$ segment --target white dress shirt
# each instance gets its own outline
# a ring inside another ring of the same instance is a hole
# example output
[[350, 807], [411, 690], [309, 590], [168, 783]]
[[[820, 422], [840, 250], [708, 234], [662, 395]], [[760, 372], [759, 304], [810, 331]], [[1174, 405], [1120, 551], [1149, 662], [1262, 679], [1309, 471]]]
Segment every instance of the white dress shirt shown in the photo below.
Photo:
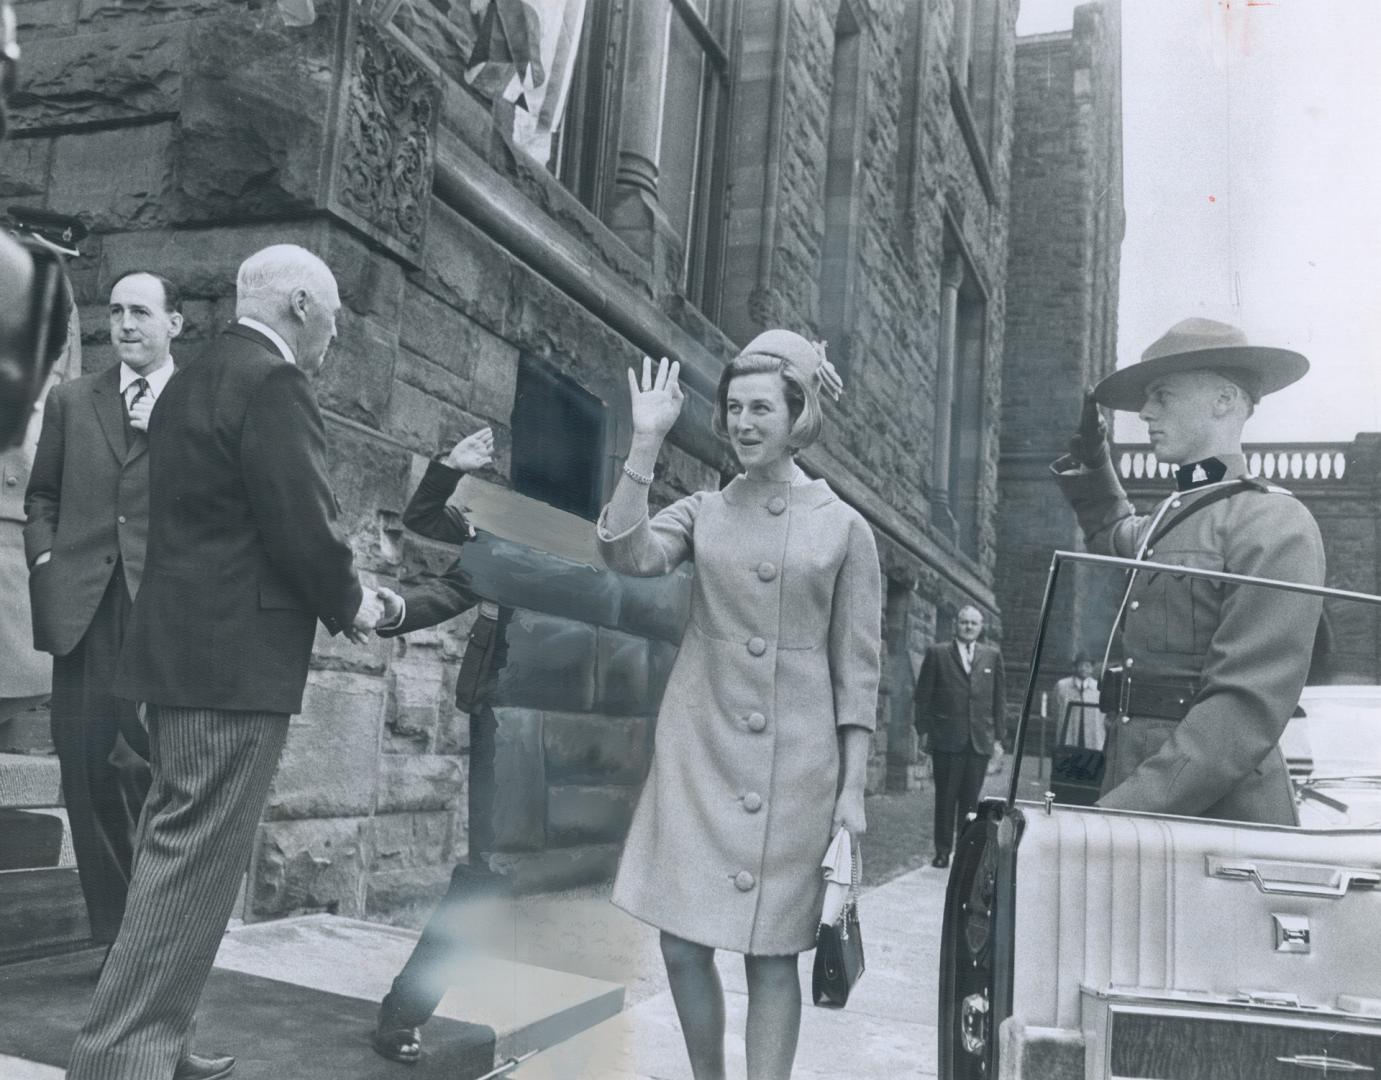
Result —
[[263, 334], [273, 342], [286, 362], [296, 365], [295, 355], [284, 339], [271, 327], [255, 319], [245, 316], [241, 316], [236, 320], [239, 324], [247, 326]]
[[132, 387], [141, 378], [147, 382], [148, 390], [146, 394], [155, 404], [175, 371], [173, 360], [170, 354], [157, 369], [145, 375], [141, 375], [122, 361], [120, 365], [119, 378], [119, 389], [127, 411], [137, 393]]

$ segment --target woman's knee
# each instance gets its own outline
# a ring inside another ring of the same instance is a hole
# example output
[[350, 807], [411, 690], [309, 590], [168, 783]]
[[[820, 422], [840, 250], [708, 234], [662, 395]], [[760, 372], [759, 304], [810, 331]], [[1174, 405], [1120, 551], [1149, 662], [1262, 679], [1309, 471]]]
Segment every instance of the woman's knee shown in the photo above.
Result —
[[799, 983], [797, 955], [789, 956], [745, 956], [745, 969], [747, 978], [751, 986], [758, 986], [766, 988], [799, 988]]
[[686, 940], [664, 931], [660, 935], [660, 943], [664, 962], [669, 972], [698, 970], [713, 967], [714, 955], [713, 948]]

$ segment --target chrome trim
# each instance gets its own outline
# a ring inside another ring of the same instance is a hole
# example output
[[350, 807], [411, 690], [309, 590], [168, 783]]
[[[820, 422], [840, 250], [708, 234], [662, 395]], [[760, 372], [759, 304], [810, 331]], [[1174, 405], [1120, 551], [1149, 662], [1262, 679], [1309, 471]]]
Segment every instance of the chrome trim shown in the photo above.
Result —
[[[1371, 890], [1381, 886], [1381, 872], [1367, 868], [1341, 867], [1327, 864], [1297, 863], [1263, 860], [1257, 862], [1205, 855], [1207, 876], [1221, 879], [1251, 881], [1261, 893], [1322, 898], [1341, 898], [1352, 889]], [[1310, 875], [1314, 880], [1284, 876], [1291, 873]], [[1277, 876], [1270, 876], [1277, 870]]]
[[1272, 913], [1272, 917], [1275, 936], [1275, 951], [1282, 953], [1307, 954], [1311, 953], [1311, 931], [1308, 916], [1279, 913]]
[[1334, 1058], [1326, 1053], [1321, 1055], [1300, 1054], [1288, 1057], [1278, 1055], [1275, 1060], [1282, 1063], [1296, 1065], [1303, 1068], [1316, 1070], [1326, 1074], [1333, 1072], [1346, 1073], [1375, 1073], [1374, 1067], [1341, 1058]]
[[1151, 570], [1228, 583], [1253, 585], [1323, 597], [1359, 601], [1381, 607], [1381, 596], [1323, 586], [1317, 586], [1260, 577], [1172, 564], [1163, 564], [1150, 561], [1080, 552], [1055, 551], [1051, 565], [1064, 562], [1083, 563], [1116, 567], [1137, 571]]

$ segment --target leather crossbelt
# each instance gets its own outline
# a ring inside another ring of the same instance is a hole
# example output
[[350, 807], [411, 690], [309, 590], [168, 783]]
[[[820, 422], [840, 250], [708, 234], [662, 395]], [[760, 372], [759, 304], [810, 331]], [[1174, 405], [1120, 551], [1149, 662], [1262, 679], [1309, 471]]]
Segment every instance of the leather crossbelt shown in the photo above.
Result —
[[1126, 716], [1178, 720], [1183, 719], [1193, 705], [1198, 688], [1196, 681], [1185, 679], [1148, 680], [1129, 675], [1120, 667], [1108, 668], [1099, 685], [1099, 708], [1112, 717]]

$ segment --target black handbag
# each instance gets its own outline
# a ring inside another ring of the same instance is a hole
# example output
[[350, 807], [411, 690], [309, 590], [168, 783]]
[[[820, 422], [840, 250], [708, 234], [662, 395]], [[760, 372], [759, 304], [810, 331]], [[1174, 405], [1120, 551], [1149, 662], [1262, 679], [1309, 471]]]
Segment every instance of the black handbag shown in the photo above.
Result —
[[863, 946], [856, 902], [859, 877], [858, 849], [856, 843], [852, 846], [853, 872], [848, 899], [833, 923], [820, 923], [817, 934], [812, 983], [812, 996], [814, 1005], [829, 1008], [844, 1008], [850, 993], [865, 969]]
[[[1085, 747], [1085, 711], [1097, 706], [1071, 700], [1067, 705], [1057, 744], [1051, 752], [1051, 788], [1060, 804], [1092, 806], [1099, 797], [1106, 765], [1104, 751], [1091, 749]], [[1079, 733], [1072, 741], [1069, 736], [1070, 716], [1077, 708], [1079, 712]]]

